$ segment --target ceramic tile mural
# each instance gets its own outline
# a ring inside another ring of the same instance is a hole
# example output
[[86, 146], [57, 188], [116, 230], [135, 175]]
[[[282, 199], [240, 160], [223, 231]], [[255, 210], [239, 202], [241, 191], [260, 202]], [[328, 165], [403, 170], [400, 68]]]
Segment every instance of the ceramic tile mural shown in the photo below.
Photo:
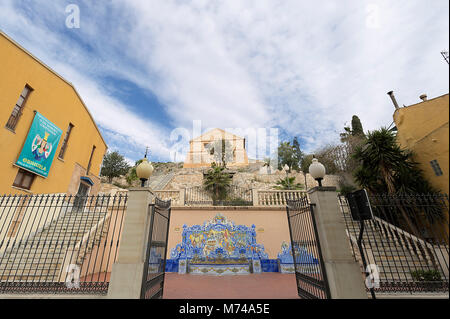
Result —
[[257, 243], [255, 225], [249, 227], [242, 225], [236, 225], [221, 214], [217, 214], [211, 221], [207, 221], [202, 225], [195, 225], [190, 227], [183, 225], [182, 242], [175, 247], [171, 253], [171, 262], [178, 261], [178, 272], [182, 274], [185, 273], [213, 274], [217, 275], [228, 274], [241, 274], [258, 273], [262, 271], [261, 266], [261, 260], [268, 259], [268, 255], [264, 250], [264, 246]]
[[[176, 272], [183, 274], [233, 275], [266, 272], [294, 273], [294, 268], [291, 245], [285, 242], [281, 243], [281, 251], [276, 259], [269, 259], [263, 245], [256, 242], [256, 226], [236, 225], [221, 214], [217, 214], [212, 220], [204, 222], [203, 225], [183, 226], [182, 241], [172, 249], [169, 260], [166, 262], [166, 272]], [[311, 272], [319, 261], [304, 247], [296, 247], [297, 261], [302, 270]]]
[[[319, 260], [310, 253], [305, 244], [304, 246], [294, 245], [297, 266], [300, 273], [312, 273], [317, 272]], [[282, 244], [282, 252], [278, 254], [278, 268], [280, 272], [285, 273], [294, 273], [295, 268], [294, 264], [294, 260], [292, 254], [292, 246], [284, 241]]]

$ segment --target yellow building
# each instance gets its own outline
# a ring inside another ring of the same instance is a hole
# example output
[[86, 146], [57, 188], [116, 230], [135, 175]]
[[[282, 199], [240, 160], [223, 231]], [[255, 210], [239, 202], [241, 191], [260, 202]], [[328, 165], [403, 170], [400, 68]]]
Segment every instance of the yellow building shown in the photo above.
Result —
[[[3, 33], [0, 32], [0, 190], [0, 194], [57, 193], [92, 195], [97, 194], [100, 187], [99, 175], [102, 162], [107, 146], [91, 115], [73, 85], [60, 76]], [[35, 127], [43, 128], [39, 134], [35, 133]], [[26, 151], [34, 156], [25, 156]]]
[[195, 168], [210, 167], [211, 163], [215, 161], [217, 162], [217, 158], [221, 158], [221, 154], [222, 150], [216, 150], [213, 148], [222, 147], [221, 141], [225, 140], [225, 158], [228, 166], [231, 167], [248, 166], [249, 163], [245, 145], [245, 139], [234, 134], [225, 131], [221, 129], [216, 128], [190, 141], [190, 149], [184, 163], [184, 168]]
[[419, 164], [424, 173], [424, 177], [437, 189], [444, 193], [449, 193], [449, 94], [428, 100], [425, 94], [421, 96], [422, 102], [402, 108], [397, 108], [394, 114], [394, 121], [397, 127], [397, 139], [401, 147], [413, 151], [415, 155], [414, 158]]

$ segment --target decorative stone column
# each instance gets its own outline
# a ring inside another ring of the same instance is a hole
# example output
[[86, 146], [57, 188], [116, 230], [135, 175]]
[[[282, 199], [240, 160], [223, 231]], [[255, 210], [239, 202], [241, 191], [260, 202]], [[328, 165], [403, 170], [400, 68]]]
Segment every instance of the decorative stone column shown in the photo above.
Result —
[[325, 269], [332, 299], [367, 299], [368, 297], [365, 287], [364, 280], [359, 264], [352, 257], [349, 244], [343, 217], [339, 209], [337, 195], [335, 187], [315, 187], [308, 191], [311, 203], [316, 205], [313, 207], [317, 228], [317, 232], [319, 237]]
[[151, 213], [149, 206], [152, 202], [154, 195], [149, 188], [134, 188], [129, 190], [128, 196], [127, 209], [123, 224], [123, 229], [120, 247], [119, 249], [117, 262], [113, 264], [108, 294], [108, 298], [117, 299], [140, 299], [143, 278], [144, 266], [146, 251], [146, 247], [148, 240]]
[[259, 258], [253, 257], [252, 260], [252, 265], [253, 273], [260, 273], [262, 272], [261, 261]]
[[[187, 262], [188, 262], [186, 250], [184, 249], [183, 249], [178, 260], [178, 274], [186, 274], [188, 271], [188, 267]], [[185, 223], [183, 226], [183, 235], [185, 231], [187, 227], [187, 226]]]
[[186, 200], [186, 189], [184, 188], [179, 190], [180, 194], [179, 195], [180, 197], [179, 202], [180, 206], [185, 206]]
[[252, 188], [252, 196], [253, 206], [259, 206], [258, 193], [258, 189], [254, 188]]
[[187, 272], [187, 260], [186, 256], [182, 256], [181, 258], [180, 256], [178, 263], [179, 261], [178, 268], [178, 274], [186, 274]]

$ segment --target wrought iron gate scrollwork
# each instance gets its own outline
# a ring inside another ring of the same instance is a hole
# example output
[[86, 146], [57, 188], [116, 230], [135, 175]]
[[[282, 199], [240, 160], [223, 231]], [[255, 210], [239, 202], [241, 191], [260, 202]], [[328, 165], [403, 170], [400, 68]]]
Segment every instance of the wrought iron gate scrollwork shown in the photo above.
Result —
[[141, 295], [141, 299], [162, 299], [164, 286], [165, 272], [167, 253], [167, 247], [171, 210], [171, 200], [165, 202], [155, 197], [155, 203], [149, 206], [150, 214], [150, 222], [145, 263]]

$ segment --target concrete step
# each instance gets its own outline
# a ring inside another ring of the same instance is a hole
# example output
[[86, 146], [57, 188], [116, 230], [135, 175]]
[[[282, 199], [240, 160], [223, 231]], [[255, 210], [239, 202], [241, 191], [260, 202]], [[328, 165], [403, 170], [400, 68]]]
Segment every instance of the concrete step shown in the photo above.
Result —
[[59, 262], [53, 262], [51, 263], [44, 263], [46, 264], [41, 263], [37, 264], [29, 263], [24, 263], [0, 266], [0, 274], [4, 272], [6, 272], [14, 270], [21, 270], [28, 271], [40, 269], [49, 269], [47, 270], [54, 269], [59, 269], [63, 263]]
[[[28, 247], [24, 247], [20, 249], [16, 249], [4, 254], [0, 259], [0, 264], [4, 264], [6, 260], [10, 261], [23, 259], [36, 258], [44, 258], [50, 256], [65, 255], [69, 248], [75, 248], [77, 242], [48, 246]], [[91, 249], [95, 246], [99, 244], [101, 239], [99, 238], [93, 240], [89, 240], [89, 242], [83, 244], [79, 249], [78, 253], [87, 251]]]
[[58, 274], [62, 271], [61, 267], [41, 267], [39, 268], [15, 268], [3, 270], [0, 270], [0, 277], [15, 276], [31, 276], [38, 277], [48, 275], [52, 276]]
[[87, 258], [83, 257], [94, 249], [93, 248], [100, 243], [102, 238], [107, 234], [107, 226], [103, 225], [90, 235], [89, 232], [94, 227], [106, 217], [106, 211], [100, 212], [77, 213], [73, 212], [61, 217], [28, 239], [24, 238], [19, 241], [9, 243], [5, 243], [7, 251], [0, 256], [0, 277], [5, 280], [9, 280], [13, 278], [15, 282], [23, 280], [29, 282], [35, 279], [41, 282], [47, 277], [51, 279], [50, 282], [55, 278], [59, 278], [61, 267], [67, 257], [68, 249], [73, 248], [89, 233], [88, 241], [82, 244], [78, 251], [76, 251], [73, 256], [80, 264]]
[[[37, 256], [49, 254], [53, 254], [64, 253], [70, 248], [75, 248], [78, 242], [74, 242], [69, 244], [69, 243], [49, 246], [31, 247], [26, 247], [19, 249], [14, 250], [7, 253], [0, 258], [0, 263], [5, 259], [18, 258], [30, 256]], [[81, 251], [92, 248], [94, 246], [100, 244], [100, 238], [92, 240], [83, 244], [79, 248]]]
[[53, 224], [46, 228], [47, 229], [66, 227], [73, 228], [78, 228], [82, 229], [84, 227], [88, 225], [93, 225], [97, 224], [100, 220], [85, 220], [81, 221], [76, 221], [68, 223], [57, 223]]
[[92, 220], [94, 221], [84, 221], [80, 222], [55, 224], [51, 225], [41, 232], [43, 232], [50, 231], [60, 229], [73, 229], [84, 230], [85, 228], [94, 226], [100, 222], [96, 220]]
[[70, 225], [78, 227], [80, 225], [87, 223], [97, 223], [103, 219], [101, 218], [97, 218], [93, 219], [85, 219], [69, 221], [67, 220], [62, 220], [55, 223], [51, 224], [51, 226], [58, 225]]
[[60, 254], [64, 254], [69, 250], [65, 249], [59, 249], [57, 250], [34, 250], [22, 252], [18, 252], [4, 257], [0, 261], [2, 263], [6, 260], [11, 260], [30, 259], [34, 258], [37, 259], [44, 258], [47, 256], [55, 256]]

